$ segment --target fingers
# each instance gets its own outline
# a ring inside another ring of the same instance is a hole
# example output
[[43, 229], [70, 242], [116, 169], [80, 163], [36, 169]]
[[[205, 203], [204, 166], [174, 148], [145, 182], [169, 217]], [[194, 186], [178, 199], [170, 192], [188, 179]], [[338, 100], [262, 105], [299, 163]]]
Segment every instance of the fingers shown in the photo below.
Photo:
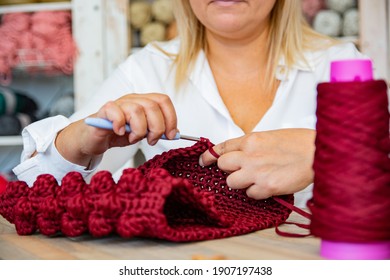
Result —
[[234, 171], [227, 177], [226, 181], [229, 187], [231, 187], [235, 189], [242, 189], [247, 188], [253, 184], [253, 180], [252, 176], [248, 175], [245, 170], [241, 169], [240, 170]]
[[289, 194], [299, 191], [308, 186], [313, 180], [313, 175], [312, 164], [315, 145], [314, 146], [315, 131], [299, 129], [283, 129], [280, 130], [252, 133], [236, 139], [230, 140], [214, 146], [213, 150], [204, 152], [200, 157], [200, 164], [207, 165], [217, 162], [220, 169], [228, 173], [227, 181], [227, 185], [234, 189], [244, 189], [249, 197], [256, 199], [265, 199], [274, 195]]
[[[257, 199], [265, 199], [270, 197], [276, 193], [275, 187], [273, 185], [267, 177], [267, 173], [259, 174], [262, 173], [259, 169], [256, 173], [256, 168], [253, 167], [254, 163], [249, 165], [242, 166], [238, 164], [234, 165], [234, 163], [230, 162], [225, 162], [225, 160], [221, 160], [221, 162], [218, 162], [218, 166], [223, 170], [230, 168], [232, 173], [226, 178], [227, 185], [233, 189], [246, 189], [246, 193], [250, 198]], [[239, 156], [237, 154], [237, 159]]]
[[[130, 118], [129, 122], [131, 127], [135, 129], [134, 133], [138, 136], [136, 140], [140, 140], [146, 135], [150, 145], [155, 145], [164, 133], [169, 139], [173, 139], [177, 132], [177, 119], [174, 107], [169, 97], [161, 94], [149, 94], [147, 98], [138, 94], [132, 101], [139, 106], [135, 114], [134, 111], [129, 108], [127, 103], [122, 106], [124, 111], [127, 112], [128, 118]], [[137, 121], [141, 121], [141, 123], [136, 123]], [[134, 114], [136, 118], [133, 117]]]
[[128, 137], [130, 144], [135, 143], [146, 137], [150, 145], [155, 145], [164, 133], [169, 139], [173, 139], [177, 132], [177, 119], [175, 110], [173, 104], [168, 96], [161, 94], [130, 94], [132, 95], [127, 95], [115, 101], [109, 102], [102, 107], [97, 114], [98, 117], [106, 118], [113, 122], [113, 132], [119, 136], [125, 135], [125, 124], [127, 123], [131, 126], [131, 131]]
[[148, 131], [148, 122], [145, 114], [146, 114], [143, 106], [137, 103], [129, 103], [125, 105], [125, 109], [123, 104], [121, 108], [125, 115], [126, 122], [130, 125], [131, 129], [129, 136], [129, 141], [131, 145], [143, 139], [147, 135]]
[[274, 194], [275, 190], [273, 185], [269, 178], [268, 173], [262, 166], [261, 159], [252, 157], [244, 154], [245, 153], [240, 151], [238, 152], [231, 152], [218, 160], [218, 167], [226, 172], [230, 173], [226, 180], [228, 186], [234, 189], [246, 189], [248, 197], [256, 199], [265, 199], [272, 196]]
[[112, 121], [113, 123], [113, 132], [119, 136], [123, 136], [125, 133], [125, 124], [126, 120], [124, 114], [120, 108], [115, 102], [111, 101], [107, 103], [97, 112], [97, 117], [104, 118]]
[[[168, 96], [161, 94], [148, 94], [146, 95], [136, 95], [131, 101], [139, 105], [140, 105], [143, 112], [138, 112], [137, 116], [138, 115], [144, 116], [146, 121], [147, 127], [147, 136], [149, 144], [157, 142], [164, 133], [170, 140], [174, 138], [178, 131], [177, 126], [177, 118], [175, 110], [173, 104], [171, 100]], [[123, 105], [123, 110], [127, 110], [127, 104]], [[131, 109], [130, 112], [131, 115]]]
[[219, 157], [223, 156], [225, 154], [236, 151], [240, 151], [242, 137], [237, 138], [231, 139], [221, 143], [214, 146], [210, 149], [206, 151], [200, 156], [199, 160], [199, 164], [203, 166], [207, 166], [212, 164], [216, 162], [217, 161]]
[[262, 199], [266, 199], [275, 195], [271, 190], [262, 186], [254, 184], [254, 185], [249, 186], [246, 190], [246, 193], [248, 197], [258, 200]]
[[174, 108], [174, 106], [171, 100], [168, 96], [159, 94], [156, 98], [156, 100], [159, 105], [162, 112], [164, 118], [165, 128], [165, 134], [169, 139], [173, 139], [176, 135], [178, 131], [177, 126], [177, 117], [176, 112]]
[[[260, 159], [260, 158], [249, 155], [242, 151], [242, 139], [233, 139], [217, 145], [205, 152], [200, 158], [200, 163], [202, 159], [208, 164], [218, 161], [218, 167], [229, 174], [226, 179], [227, 185], [233, 189], [245, 189], [248, 197], [256, 199], [265, 199], [270, 197], [274, 194], [275, 189], [268, 177], [269, 172], [264, 169], [264, 164]], [[212, 155], [215, 151], [216, 155]]]

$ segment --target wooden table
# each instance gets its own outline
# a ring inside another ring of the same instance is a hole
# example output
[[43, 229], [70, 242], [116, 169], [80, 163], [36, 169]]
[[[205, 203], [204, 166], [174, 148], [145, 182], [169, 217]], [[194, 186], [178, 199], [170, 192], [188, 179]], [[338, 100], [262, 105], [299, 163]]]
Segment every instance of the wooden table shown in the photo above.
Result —
[[[190, 260], [200, 255], [207, 259], [211, 259], [216, 256], [222, 256], [227, 259], [267, 259], [271, 260], [284, 259], [320, 259], [319, 252], [320, 240], [314, 237], [296, 238], [283, 237], [276, 234], [274, 228], [264, 230], [240, 236], [223, 239], [189, 243], [175, 243], [164, 241], [139, 238], [126, 239], [116, 236], [100, 238], [93, 238], [88, 235], [75, 238], [61, 237], [47, 237], [38, 233], [30, 236], [18, 236], [13, 225], [0, 216], [0, 259], [14, 260], [29, 259], [48, 259], [59, 260], [70, 259], [105, 260], [112, 259], [116, 260], [127, 259], [149, 260], [154, 259], [181, 260]], [[288, 221], [309, 223], [293, 212]], [[285, 231], [303, 232], [295, 227], [284, 225], [279, 227]]]

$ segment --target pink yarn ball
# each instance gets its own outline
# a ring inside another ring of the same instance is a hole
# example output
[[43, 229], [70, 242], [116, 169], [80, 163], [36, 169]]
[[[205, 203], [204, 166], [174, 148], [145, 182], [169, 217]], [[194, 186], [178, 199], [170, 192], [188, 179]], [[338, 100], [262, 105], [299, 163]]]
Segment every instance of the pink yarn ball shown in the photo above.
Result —
[[325, 8], [325, 0], [302, 0], [302, 10], [304, 15], [310, 24], [313, 20], [316, 14], [321, 10]]

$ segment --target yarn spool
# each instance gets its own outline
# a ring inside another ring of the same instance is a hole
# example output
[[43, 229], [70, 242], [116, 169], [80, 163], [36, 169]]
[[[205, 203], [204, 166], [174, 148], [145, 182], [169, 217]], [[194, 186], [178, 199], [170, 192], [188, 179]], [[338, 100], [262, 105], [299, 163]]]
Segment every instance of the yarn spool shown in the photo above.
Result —
[[312, 234], [322, 239], [321, 246], [321, 254], [324, 258], [333, 259], [390, 259], [390, 158], [389, 117], [387, 87], [386, 81], [372, 79], [372, 65], [370, 60], [345, 60], [331, 63], [331, 82], [318, 84], [316, 149], [313, 168], [315, 172], [313, 194], [313, 198], [308, 202], [308, 206], [312, 213], [310, 229]]

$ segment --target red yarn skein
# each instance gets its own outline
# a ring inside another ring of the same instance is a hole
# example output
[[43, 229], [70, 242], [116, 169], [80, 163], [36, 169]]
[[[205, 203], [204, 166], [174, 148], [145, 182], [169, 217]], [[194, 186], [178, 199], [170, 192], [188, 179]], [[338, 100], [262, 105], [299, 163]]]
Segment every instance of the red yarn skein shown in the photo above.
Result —
[[383, 81], [368, 81], [362, 82], [324, 83], [318, 86], [317, 130], [316, 149], [314, 165], [315, 174], [313, 196], [308, 205], [312, 212], [311, 231], [314, 235], [326, 240], [359, 243], [390, 240], [390, 161], [389, 114], [388, 107], [387, 84]]

